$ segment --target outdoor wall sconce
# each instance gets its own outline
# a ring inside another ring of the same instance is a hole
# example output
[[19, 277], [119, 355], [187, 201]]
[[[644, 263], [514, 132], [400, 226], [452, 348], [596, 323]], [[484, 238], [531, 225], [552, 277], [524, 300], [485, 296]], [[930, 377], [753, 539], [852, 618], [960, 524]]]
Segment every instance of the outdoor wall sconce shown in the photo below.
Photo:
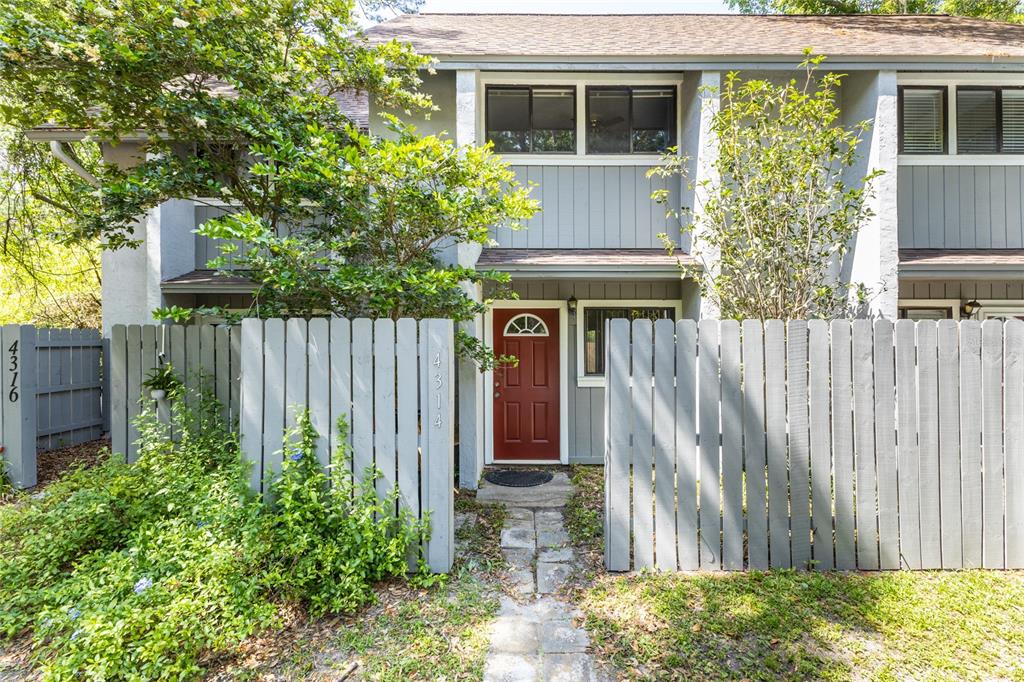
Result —
[[576, 313], [578, 304], [577, 298], [574, 295], [569, 297], [566, 302], [569, 315], [575, 318]]
[[971, 317], [983, 306], [976, 300], [970, 300], [965, 302], [961, 306], [961, 317]]

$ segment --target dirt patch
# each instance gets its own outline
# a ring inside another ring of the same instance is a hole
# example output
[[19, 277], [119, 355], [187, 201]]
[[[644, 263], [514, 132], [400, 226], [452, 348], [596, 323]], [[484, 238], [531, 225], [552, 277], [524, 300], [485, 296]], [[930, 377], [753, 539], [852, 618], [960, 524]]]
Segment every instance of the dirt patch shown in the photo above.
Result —
[[40, 453], [37, 457], [37, 489], [58, 479], [64, 472], [73, 467], [80, 465], [87, 467], [92, 467], [106, 459], [109, 454], [110, 438], [104, 438], [86, 442], [76, 445]]

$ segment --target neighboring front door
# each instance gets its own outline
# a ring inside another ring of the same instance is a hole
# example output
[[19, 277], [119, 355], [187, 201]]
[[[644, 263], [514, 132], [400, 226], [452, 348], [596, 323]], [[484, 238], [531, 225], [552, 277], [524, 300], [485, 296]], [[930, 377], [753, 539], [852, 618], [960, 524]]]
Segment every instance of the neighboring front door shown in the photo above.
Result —
[[502, 461], [529, 460], [558, 460], [560, 439], [560, 386], [558, 309], [495, 309], [493, 313], [495, 348], [497, 354], [518, 357], [518, 366], [498, 368], [493, 374], [494, 459]]

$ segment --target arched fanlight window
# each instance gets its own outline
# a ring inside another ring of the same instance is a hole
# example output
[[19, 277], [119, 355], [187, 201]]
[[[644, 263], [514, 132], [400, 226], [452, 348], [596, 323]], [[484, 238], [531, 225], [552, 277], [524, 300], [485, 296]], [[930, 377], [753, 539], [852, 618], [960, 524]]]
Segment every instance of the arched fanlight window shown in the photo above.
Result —
[[527, 313], [523, 313], [516, 316], [509, 320], [504, 329], [504, 336], [548, 336], [549, 334], [547, 326], [544, 321], [535, 315]]

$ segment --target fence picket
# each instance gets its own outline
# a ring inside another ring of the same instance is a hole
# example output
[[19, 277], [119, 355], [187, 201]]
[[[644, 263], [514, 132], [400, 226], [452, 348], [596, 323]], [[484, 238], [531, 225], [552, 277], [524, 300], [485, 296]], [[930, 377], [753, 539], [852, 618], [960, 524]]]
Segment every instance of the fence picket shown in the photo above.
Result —
[[127, 433], [127, 461], [133, 462], [137, 459], [139, 434], [135, 421], [141, 412], [142, 392], [142, 343], [141, 329], [140, 325], [128, 325], [127, 330], [127, 358], [126, 391], [128, 428]]
[[919, 451], [917, 439], [917, 372], [915, 324], [913, 320], [902, 319], [895, 323], [896, 402], [898, 439], [897, 450], [899, 523], [900, 548], [902, 560], [907, 568], [916, 569], [921, 568], [921, 545], [919, 499]]
[[720, 426], [719, 406], [721, 397], [719, 341], [719, 320], [701, 320], [698, 324], [698, 347], [699, 405], [698, 410], [700, 467], [699, 472], [699, 510], [700, 566], [702, 570], [721, 570], [720, 444]]
[[240, 384], [241, 401], [240, 410], [240, 437], [243, 459], [249, 463], [249, 475], [250, 489], [261, 493], [264, 472], [263, 451], [263, 440], [264, 390], [266, 386], [264, 379], [264, 363], [263, 340], [264, 324], [261, 320], [251, 319], [244, 319], [241, 326], [240, 347]]
[[[373, 360], [374, 381], [373, 386], [374, 418], [374, 463], [381, 474], [374, 484], [378, 494], [383, 500], [397, 485], [396, 435], [397, 433], [395, 383], [395, 327], [393, 319], [381, 318], [374, 321]], [[397, 513], [397, 506], [392, 512]]]
[[794, 320], [787, 324], [787, 358], [786, 362], [787, 398], [787, 410], [789, 421], [789, 456], [792, 566], [801, 570], [809, 568], [811, 559], [810, 524], [808, 384], [808, 331], [806, 322]]
[[748, 564], [751, 569], [768, 569], [768, 546], [765, 435], [764, 364], [763, 326], [759, 320], [743, 320], [742, 325], [742, 339], [741, 354], [742, 358], [744, 414], [743, 419], [744, 459], [747, 507]]
[[1006, 567], [1013, 569], [1024, 568], [1024, 321], [1010, 320], [1005, 323], [1004, 330], [1005, 440], [1005, 477], [1006, 515], [1005, 519], [1006, 539]]
[[852, 389], [852, 335], [851, 322], [844, 320], [835, 320], [830, 323], [831, 342], [832, 404], [833, 460], [833, 474], [835, 493], [835, 537], [836, 569], [851, 570], [856, 567], [854, 496], [854, 459]]
[[812, 516], [811, 531], [813, 560], [817, 569], [830, 570], [834, 567], [831, 467], [831, 432], [829, 402], [829, 363], [828, 326], [824, 320], [810, 320], [808, 324], [808, 345], [809, 407], [811, 508]]
[[940, 320], [937, 325], [938, 343], [938, 376], [939, 436], [939, 479], [942, 568], [960, 568], [963, 564], [961, 523], [959, 409], [959, 360], [957, 323], [951, 320]]
[[981, 324], [975, 320], [967, 320], [960, 323], [960, 393], [959, 397], [960, 413], [960, 469], [958, 473], [962, 500], [962, 517], [963, 568], [976, 568], [982, 565], [982, 541], [983, 527], [982, 504], [982, 427]]
[[727, 570], [742, 570], [744, 564], [743, 549], [744, 543], [743, 520], [743, 459], [742, 442], [743, 412], [741, 388], [740, 349], [740, 324], [734, 320], [722, 320], [720, 327], [721, 363], [721, 417], [722, 439], [721, 453], [722, 481], [722, 554], [723, 567]]
[[609, 341], [606, 352], [608, 406], [608, 436], [605, 469], [606, 508], [605, 521], [605, 543], [606, 565], [609, 571], [625, 571], [630, 569], [630, 500], [629, 465], [631, 454], [629, 444], [630, 415], [629, 380], [629, 320], [616, 319], [608, 321], [606, 329]]
[[333, 427], [330, 420], [330, 333], [328, 320], [323, 318], [315, 318], [308, 321], [307, 334], [307, 368], [308, 374], [307, 387], [308, 397], [307, 402], [311, 426], [318, 436], [315, 447], [317, 460], [322, 467], [328, 467], [330, 463], [330, 441]]
[[677, 569], [676, 552], [675, 501], [675, 471], [674, 428], [669, 426], [674, 420], [674, 387], [675, 323], [667, 319], [660, 319], [654, 322], [654, 409], [653, 413], [655, 472], [655, 513], [654, 540], [656, 565], [659, 570], [673, 571]]
[[426, 561], [434, 572], [448, 572], [451, 567], [454, 549], [454, 503], [452, 490], [454, 485], [454, 389], [452, 385], [454, 374], [453, 324], [451, 320], [430, 319], [421, 322], [421, 330], [426, 332], [427, 341], [425, 359], [430, 368], [429, 400], [424, 410], [429, 422], [423, 427], [428, 433], [428, 447], [421, 478], [428, 483], [423, 498], [431, 511], [431, 534], [426, 547]]
[[[693, 320], [681, 320], [676, 323], [676, 373], [675, 401], [677, 502], [676, 516], [678, 561], [680, 570], [697, 570], [699, 565], [698, 523], [697, 510], [697, 428], [696, 417], [697, 355], [697, 326]], [[609, 416], [609, 433], [614, 426], [621, 428], [622, 424], [612, 412]], [[616, 463], [606, 461], [606, 471], [613, 469]]]
[[982, 342], [981, 369], [982, 391], [983, 489], [982, 493], [983, 541], [983, 565], [987, 568], [1005, 568], [1003, 540], [1005, 531], [1003, 495], [1004, 473], [1003, 425], [1003, 323], [998, 320], [990, 319], [982, 323]]
[[633, 411], [632, 478], [632, 524], [634, 538], [644, 538], [643, 542], [633, 545], [634, 565], [640, 569], [654, 567], [653, 544], [645, 539], [653, 537], [654, 524], [653, 491], [653, 446], [652, 403], [653, 381], [652, 375], [653, 353], [652, 326], [651, 321], [644, 319], [632, 320], [632, 374], [631, 391]]
[[207, 324], [199, 327], [200, 363], [200, 382], [201, 390], [215, 394], [216, 390], [216, 369], [215, 326]]
[[125, 325], [113, 325], [110, 338], [111, 355], [111, 391], [110, 399], [112, 415], [111, 426], [111, 447], [113, 452], [127, 456], [127, 391], [120, 388], [127, 386], [127, 331]]
[[852, 323], [854, 430], [855, 490], [855, 506], [857, 565], [861, 570], [876, 570], [880, 567], [878, 559], [874, 431], [873, 360], [873, 332], [871, 320], [859, 319]]
[[[275, 478], [280, 475], [282, 467], [287, 404], [286, 367], [286, 331], [285, 322], [280, 319], [269, 319], [264, 322], [264, 340], [263, 344], [264, 362], [264, 386], [269, 388], [264, 390], [263, 444], [262, 457], [262, 464], [265, 475]], [[263, 486], [265, 496], [268, 491], [267, 484]]]
[[792, 567], [789, 530], [787, 441], [786, 432], [786, 400], [785, 377], [786, 366], [785, 327], [781, 320], [767, 320], [764, 325], [765, 367], [765, 386], [768, 498], [769, 546], [770, 566], [774, 568]]
[[[417, 322], [409, 318], [402, 318], [396, 322], [396, 374], [401, 378], [396, 385], [397, 434], [396, 447], [398, 469], [399, 509], [409, 511], [415, 518], [420, 518], [418, 433], [419, 427], [419, 396], [417, 336]], [[409, 558], [410, 570], [415, 569], [417, 556], [413, 551]]]
[[367, 468], [373, 464], [373, 361], [372, 350], [373, 346], [372, 321], [363, 317], [352, 321], [351, 330], [352, 366], [352, 430], [353, 472], [357, 480], [362, 480]]
[[937, 324], [933, 321], [917, 321], [919, 429], [919, 462], [921, 537], [922, 569], [942, 568], [941, 550], [940, 519], [939, 451], [938, 364]]
[[223, 325], [219, 325], [214, 328], [214, 367], [212, 375], [215, 395], [221, 407], [221, 413], [225, 422], [230, 428], [233, 421], [231, 399], [230, 347], [229, 328]]
[[900, 565], [900, 550], [896, 450], [894, 332], [892, 321], [888, 320], [876, 320], [874, 326], [874, 389], [875, 443], [877, 478], [879, 557], [879, 567], [884, 570], [898, 569]]
[[[345, 458], [351, 458], [352, 427], [351, 374], [351, 323], [347, 318], [332, 318], [329, 323], [330, 331], [330, 393], [331, 465], [352, 472], [352, 463]], [[338, 429], [340, 419], [346, 426], [347, 434], [343, 440], [343, 433]]]

